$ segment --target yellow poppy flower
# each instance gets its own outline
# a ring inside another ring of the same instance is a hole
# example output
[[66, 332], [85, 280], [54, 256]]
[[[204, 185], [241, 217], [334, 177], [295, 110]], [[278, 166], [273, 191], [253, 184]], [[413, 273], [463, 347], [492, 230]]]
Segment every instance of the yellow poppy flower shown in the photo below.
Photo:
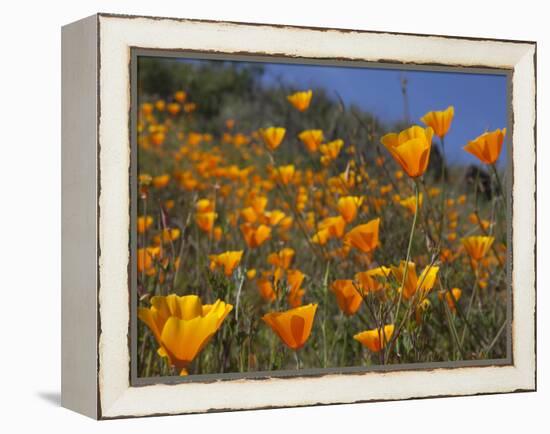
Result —
[[449, 106], [448, 108], [442, 111], [431, 111], [425, 114], [421, 119], [424, 124], [432, 128], [434, 132], [438, 137], [443, 138], [447, 134], [452, 122], [454, 115], [454, 106]]
[[[414, 296], [417, 292], [417, 291], [421, 293], [420, 299], [423, 299], [428, 292], [434, 287], [439, 269], [437, 266], [427, 266], [419, 276], [416, 275], [416, 264], [410, 261], [408, 263], [408, 269], [405, 282], [404, 283], [404, 288], [402, 289], [404, 298], [408, 300]], [[397, 281], [401, 284], [405, 268], [405, 261], [401, 261], [399, 266], [391, 266], [391, 270]]]
[[140, 234], [145, 232], [153, 223], [153, 217], [149, 216], [139, 216], [137, 220], [137, 230]]
[[332, 292], [335, 294], [339, 308], [347, 316], [352, 316], [357, 312], [361, 305], [363, 298], [355, 288], [353, 280], [345, 280], [341, 279], [332, 282], [331, 287]]
[[383, 327], [384, 328], [367, 330], [360, 333], [354, 335], [353, 338], [358, 341], [364, 346], [368, 348], [371, 352], [378, 352], [382, 350], [390, 340], [393, 334], [394, 330], [394, 324], [390, 324]]
[[276, 294], [274, 288], [272, 278], [265, 276], [260, 278], [256, 279], [256, 284], [261, 297], [268, 302], [273, 302], [276, 298]]
[[338, 210], [346, 223], [352, 222], [357, 217], [358, 208], [362, 205], [363, 197], [351, 196], [340, 197], [337, 204]]
[[395, 160], [410, 177], [415, 178], [423, 175], [427, 168], [429, 160], [433, 133], [432, 127], [423, 128], [419, 126], [413, 126], [402, 131], [398, 134], [394, 133], [385, 134], [381, 139], [382, 143], [390, 153]]
[[175, 92], [174, 97], [175, 100], [181, 103], [185, 102], [187, 95], [185, 91], [181, 91], [181, 90]]
[[155, 107], [157, 111], [164, 111], [165, 109], [166, 103], [164, 100], [160, 99], [155, 102]]
[[182, 375], [186, 375], [188, 366], [202, 350], [221, 326], [225, 318], [234, 307], [220, 300], [210, 305], [203, 305], [199, 297], [195, 295], [178, 296], [173, 294], [168, 296], [156, 296], [151, 299], [151, 308], [138, 308], [138, 317], [146, 324], [153, 334], [159, 346], [158, 354], [167, 358], [171, 366], [175, 367]]
[[342, 216], [337, 216], [331, 217], [326, 218], [319, 222], [318, 227], [319, 231], [326, 230], [328, 231], [328, 236], [331, 238], [340, 238], [344, 235], [345, 225], [346, 227], [346, 222]]
[[449, 308], [453, 313], [457, 311], [456, 310], [455, 300], [457, 303], [461, 296], [462, 292], [460, 288], [454, 288], [450, 290], [452, 291], [451, 292], [447, 291], [439, 291], [438, 294], [438, 299], [442, 301], [444, 297]]
[[267, 226], [262, 224], [256, 227], [248, 223], [243, 223], [240, 227], [241, 231], [246, 242], [249, 248], [254, 248], [259, 247], [261, 244], [271, 237], [271, 228]]
[[321, 245], [325, 245], [329, 239], [330, 237], [330, 233], [328, 229], [322, 229], [315, 233], [311, 239], [313, 243]]
[[266, 224], [268, 224], [272, 226], [275, 226], [282, 222], [286, 216], [287, 215], [283, 212], [279, 210], [272, 210], [274, 211], [269, 211], [265, 212], [263, 216]]
[[290, 248], [284, 248], [276, 253], [272, 253], [268, 255], [267, 262], [272, 265], [284, 269], [288, 269], [290, 266], [294, 257], [295, 253], [294, 249]]
[[376, 218], [367, 223], [355, 227], [345, 235], [345, 242], [350, 245], [363, 252], [364, 253], [368, 253], [374, 251], [379, 245], [379, 230], [380, 218]]
[[303, 347], [310, 336], [315, 314], [317, 308], [317, 304], [310, 304], [280, 312], [272, 312], [264, 315], [262, 318], [279, 337], [285, 345], [294, 350], [297, 350]]
[[295, 173], [295, 169], [294, 165], [290, 164], [292, 165], [281, 166], [280, 165], [276, 171], [277, 177], [277, 178], [283, 185], [287, 185], [291, 182], [293, 178]]
[[[416, 210], [416, 198], [414, 195], [404, 199], [403, 199], [399, 201], [400, 205], [404, 207], [409, 210], [412, 214], [414, 214]], [[423, 199], [423, 194], [419, 193], [418, 203], [419, 207], [422, 207]]]
[[174, 103], [169, 103], [166, 107], [167, 110], [170, 114], [175, 116], [176, 115], [180, 112], [181, 108], [180, 104], [173, 102]]
[[155, 177], [152, 179], [152, 183], [155, 188], [159, 189], [163, 188], [167, 186], [171, 178], [169, 174], [163, 174], [165, 175], [160, 175]]
[[141, 106], [141, 110], [144, 115], [147, 116], [152, 114], [153, 110], [153, 105], [150, 103], [143, 103]]
[[212, 231], [217, 215], [215, 212], [202, 212], [196, 214], [195, 219], [197, 225], [203, 232], [208, 233]]
[[366, 271], [355, 273], [355, 279], [358, 283], [360, 290], [366, 293], [372, 291], [378, 291], [384, 289], [386, 286], [387, 280], [391, 271], [389, 268], [383, 266], [375, 268]]
[[305, 91], [295, 92], [294, 94], [287, 96], [287, 100], [299, 111], [302, 112], [306, 111], [309, 107], [311, 101], [312, 95], [312, 91], [310, 90]]
[[340, 151], [344, 144], [343, 140], [337, 139], [332, 141], [325, 144], [320, 145], [320, 151], [322, 154], [321, 160], [322, 164], [327, 165], [338, 157]]
[[[287, 269], [286, 272], [286, 279], [290, 292], [293, 292], [299, 289], [304, 281], [305, 275], [304, 273], [297, 269]], [[281, 268], [280, 278], [282, 275], [283, 269]]]
[[461, 239], [462, 244], [469, 256], [473, 259], [477, 261], [481, 260], [487, 253], [491, 247], [494, 241], [494, 237], [488, 236], [470, 236]]
[[180, 236], [181, 231], [177, 228], [166, 228], [162, 230], [162, 231], [159, 235], [155, 235], [153, 239], [154, 244], [159, 245], [162, 243], [167, 244], [178, 239]]
[[317, 152], [319, 146], [323, 143], [324, 139], [323, 130], [306, 130], [299, 133], [298, 137], [305, 146], [309, 152]]
[[259, 130], [259, 134], [268, 148], [273, 151], [279, 147], [284, 138], [287, 129], [280, 127], [270, 127], [268, 128]]
[[144, 272], [148, 275], [151, 275], [155, 273], [154, 265], [154, 261], [161, 258], [161, 248], [157, 246], [157, 247], [138, 248], [137, 253], [137, 269], [138, 273]]
[[289, 305], [293, 308], [300, 307], [303, 303], [303, 297], [305, 293], [305, 290], [301, 289], [296, 289], [298, 290], [292, 291], [288, 294], [287, 300]]
[[469, 142], [463, 149], [475, 156], [481, 161], [486, 164], [492, 164], [496, 162], [500, 154], [506, 133], [506, 128], [498, 129], [491, 132], [487, 132], [479, 136], [475, 139]]
[[211, 261], [210, 265], [210, 269], [214, 270], [218, 267], [223, 267], [225, 276], [231, 276], [234, 270], [240, 262], [244, 251], [240, 251], [227, 251], [223, 253], [216, 255], [210, 255], [209, 257]]

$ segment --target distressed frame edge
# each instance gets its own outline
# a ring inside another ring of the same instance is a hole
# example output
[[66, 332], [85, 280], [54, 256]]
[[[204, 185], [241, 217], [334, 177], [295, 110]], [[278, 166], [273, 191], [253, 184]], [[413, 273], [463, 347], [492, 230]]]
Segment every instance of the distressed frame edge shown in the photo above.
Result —
[[99, 17], [95, 14], [64, 26], [61, 30], [61, 82], [61, 112], [62, 180], [61, 184], [62, 202], [62, 232], [61, 309], [62, 313], [61, 336], [61, 406], [95, 419], [100, 417], [98, 374], [99, 366], [97, 353], [99, 308], [97, 296], [98, 292], [98, 201], [97, 190], [99, 183], [97, 153], [98, 155], [99, 84], [97, 71], [99, 51], [97, 42]]
[[[536, 390], [536, 339], [535, 341], [533, 350], [534, 362], [533, 379], [525, 378], [525, 383], [516, 389], [494, 392], [482, 392], [479, 394], [500, 393], [506, 393], [516, 391], [525, 391]], [[528, 58], [527, 61], [532, 58], [532, 67], [533, 76], [528, 77], [533, 86], [533, 95], [536, 101], [536, 68], [533, 66], [536, 65], [536, 43], [527, 43], [524, 57]], [[133, 417], [138, 415], [143, 416], [148, 414], [117, 414], [115, 408], [112, 408], [115, 412], [111, 412], [110, 408], [103, 412], [103, 418]], [[533, 123], [530, 127], [533, 132], [533, 139], [532, 143], [534, 152], [536, 152], [536, 105], [534, 103], [533, 108]], [[429, 395], [423, 396], [419, 394], [415, 396], [396, 398], [392, 399], [419, 399], [427, 397], [440, 396], [459, 396], [477, 394], [479, 393], [468, 393], [466, 394], [460, 394], [456, 395], [452, 394], [448, 395]], [[369, 402], [383, 400], [387, 399], [367, 399], [367, 400], [336, 402], [323, 402], [304, 404], [302, 405], [317, 405], [334, 403], [357, 402]], [[534, 251], [534, 267], [533, 272], [536, 272], [536, 213], [534, 219], [535, 226]], [[535, 163], [533, 168], [535, 175], [535, 184], [532, 192], [536, 194], [536, 153], [534, 155]], [[196, 411], [188, 411], [182, 410], [178, 412], [156, 413], [154, 414], [175, 414], [193, 412], [198, 412]], [[231, 410], [228, 408], [213, 408], [204, 410], [205, 411], [216, 411]], [[234, 410], [256, 408], [271, 408], [269, 407], [245, 407], [241, 408], [230, 408]], [[533, 301], [535, 302], [533, 316], [536, 322], [536, 299]], [[438, 36], [442, 38], [455, 39], [460, 39], [453, 37]], [[296, 30], [305, 28], [299, 27], [291, 27]], [[363, 33], [373, 33], [375, 32], [361, 31], [357, 31]], [[283, 407], [286, 405], [276, 405], [272, 407]], [[419, 37], [428, 37], [433, 35], [422, 35]], [[300, 404], [287, 404], [294, 406], [300, 406]], [[516, 83], [514, 70], [514, 76], [513, 83]], [[196, 20], [181, 20], [186, 22]], [[535, 294], [536, 292], [536, 279], [535, 281]], [[519, 65], [520, 62], [517, 62], [515, 66]], [[101, 389], [101, 385], [99, 382], [99, 389]], [[108, 15], [102, 14], [103, 17]], [[147, 19], [155, 19], [149, 17]], [[281, 26], [285, 28], [289, 26]], [[497, 40], [498, 42], [502, 42], [501, 40]]]

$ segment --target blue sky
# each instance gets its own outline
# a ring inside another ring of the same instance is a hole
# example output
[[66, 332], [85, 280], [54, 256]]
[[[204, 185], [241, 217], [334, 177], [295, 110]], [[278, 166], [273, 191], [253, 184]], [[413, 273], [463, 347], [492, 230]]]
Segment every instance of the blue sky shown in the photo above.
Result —
[[[427, 112], [433, 110], [441, 110], [453, 104], [455, 110], [455, 116], [450, 130], [445, 140], [446, 155], [449, 160], [466, 164], [478, 162], [476, 158], [465, 152], [462, 148], [466, 143], [486, 131], [507, 126], [506, 75], [445, 72], [409, 71], [385, 69], [283, 64], [265, 64], [266, 70], [263, 79], [266, 86], [276, 85], [280, 80], [297, 89], [323, 87], [335, 96], [337, 91], [346, 104], [355, 104], [364, 109], [372, 112], [382, 121], [390, 124], [404, 119], [404, 105], [401, 90], [401, 77], [405, 76], [408, 82], [409, 105], [411, 122], [421, 124], [420, 118]], [[504, 163], [506, 155], [504, 147], [500, 160], [500, 165]]]
[[[313, 89], [321, 87], [336, 99], [338, 93], [347, 105], [354, 104], [365, 110], [373, 113], [383, 122], [389, 125], [404, 118], [404, 105], [401, 90], [401, 78], [405, 76], [408, 83], [410, 122], [421, 124], [420, 118], [428, 111], [444, 109], [453, 104], [455, 110], [455, 116], [450, 130], [445, 140], [446, 155], [449, 162], [458, 162], [462, 164], [477, 163], [478, 159], [461, 149], [469, 141], [486, 131], [507, 127], [507, 77], [502, 74], [488, 74], [457, 72], [437, 72], [402, 70], [367, 67], [349, 67], [318, 65], [307, 65], [276, 63], [262, 63], [266, 69], [262, 81], [265, 86], [278, 86], [281, 81], [297, 90]], [[499, 160], [499, 165], [504, 165], [506, 158], [506, 144]], [[192, 63], [199, 63], [202, 61], [178, 59]], [[243, 67], [250, 62], [234, 62]]]

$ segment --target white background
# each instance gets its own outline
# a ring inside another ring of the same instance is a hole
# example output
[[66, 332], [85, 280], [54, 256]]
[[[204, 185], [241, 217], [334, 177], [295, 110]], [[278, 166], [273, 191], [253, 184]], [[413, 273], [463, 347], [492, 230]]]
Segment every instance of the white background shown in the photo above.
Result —
[[[4, 432], [69, 431], [76, 433], [115, 432], [149, 433], [167, 430], [178, 432], [278, 432], [382, 432], [462, 433], [466, 431], [495, 433], [550, 432], [550, 381], [546, 371], [550, 360], [548, 347], [550, 322], [547, 265], [543, 259], [550, 257], [547, 196], [550, 171], [544, 165], [549, 160], [548, 141], [548, 60], [550, 39], [544, 2], [525, 0], [506, 3], [502, 1], [396, 1], [356, 2], [340, 0], [323, 4], [319, 1], [211, 1], [166, 1], [156, 0], [52, 2], [19, 0], [3, 3], [0, 28], [2, 51], [0, 67], [0, 181], [0, 229], [0, 290], [2, 294], [0, 313], [0, 399], [2, 403], [0, 426]], [[538, 299], [538, 392], [534, 393], [272, 410], [96, 422], [59, 407], [60, 371], [60, 26], [99, 11], [104, 12], [389, 31], [530, 40], [538, 41]]]

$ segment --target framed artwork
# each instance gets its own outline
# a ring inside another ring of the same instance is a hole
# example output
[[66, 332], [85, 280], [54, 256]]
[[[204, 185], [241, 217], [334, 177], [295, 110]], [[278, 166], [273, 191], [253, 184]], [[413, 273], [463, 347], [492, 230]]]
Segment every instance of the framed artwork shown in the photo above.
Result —
[[63, 205], [62, 276], [62, 405], [96, 419], [529, 391], [536, 390], [535, 287], [536, 217], [535, 213], [536, 43], [528, 42], [99, 14], [65, 26], [62, 33], [62, 170]]

